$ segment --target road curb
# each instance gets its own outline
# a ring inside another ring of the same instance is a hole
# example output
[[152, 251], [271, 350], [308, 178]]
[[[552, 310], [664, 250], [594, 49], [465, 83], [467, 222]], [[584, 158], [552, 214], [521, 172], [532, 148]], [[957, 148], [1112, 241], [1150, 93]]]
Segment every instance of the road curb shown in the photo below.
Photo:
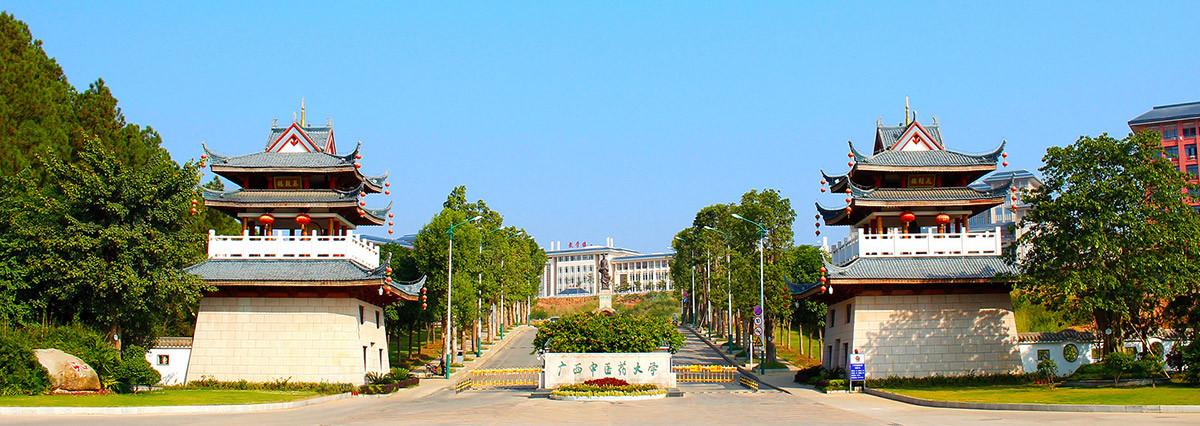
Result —
[[290, 409], [342, 399], [351, 398], [351, 393], [338, 394], [295, 401], [275, 403], [227, 405], [152, 406], [122, 407], [0, 407], [0, 415], [125, 415], [148, 414], [188, 414], [211, 413], [238, 413]]
[[686, 324], [682, 327], [688, 330], [706, 344], [723, 358], [728, 364], [737, 368], [740, 373], [749, 377], [760, 384], [790, 395], [791, 392], [762, 380], [755, 374], [739, 365], [740, 363], [736, 362], [732, 359], [709, 340], [706, 336], [702, 335], [690, 326]]
[[1016, 404], [963, 402], [931, 400], [909, 396], [881, 390], [868, 388], [863, 391], [871, 395], [914, 405], [942, 408], [1012, 411], [1072, 412], [1117, 413], [1200, 413], [1200, 405], [1086, 405], [1064, 404]]

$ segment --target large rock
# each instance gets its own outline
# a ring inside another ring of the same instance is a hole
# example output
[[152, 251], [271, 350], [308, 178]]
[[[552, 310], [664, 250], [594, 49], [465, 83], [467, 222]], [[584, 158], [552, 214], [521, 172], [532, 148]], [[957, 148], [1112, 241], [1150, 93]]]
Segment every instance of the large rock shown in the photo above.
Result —
[[95, 370], [79, 358], [57, 349], [35, 349], [34, 353], [39, 363], [48, 371], [52, 383], [51, 390], [82, 391], [98, 391], [101, 387], [98, 375]]

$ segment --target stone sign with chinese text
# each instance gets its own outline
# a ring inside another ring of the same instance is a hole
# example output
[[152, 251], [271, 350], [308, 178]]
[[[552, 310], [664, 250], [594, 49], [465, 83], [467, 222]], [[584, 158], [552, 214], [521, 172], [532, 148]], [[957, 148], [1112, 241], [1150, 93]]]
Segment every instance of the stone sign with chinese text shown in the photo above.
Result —
[[564, 384], [582, 383], [589, 380], [611, 377], [623, 380], [632, 384], [654, 384], [662, 388], [673, 388], [677, 386], [676, 375], [672, 370], [671, 362], [672, 354], [668, 352], [648, 352], [644, 353], [547, 353], [543, 355], [544, 363], [541, 384], [542, 389], [552, 389]]

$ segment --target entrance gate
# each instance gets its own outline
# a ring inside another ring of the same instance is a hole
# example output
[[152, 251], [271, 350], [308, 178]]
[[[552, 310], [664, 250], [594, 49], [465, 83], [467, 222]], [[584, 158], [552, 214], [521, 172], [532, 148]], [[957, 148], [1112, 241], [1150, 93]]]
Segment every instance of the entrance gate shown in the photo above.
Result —
[[455, 386], [456, 392], [461, 392], [465, 390], [498, 389], [535, 389], [538, 385], [538, 375], [543, 369], [539, 367], [526, 367], [524, 368], [490, 369], [486, 370], [475, 370], [470, 372], [470, 377], [459, 383]]

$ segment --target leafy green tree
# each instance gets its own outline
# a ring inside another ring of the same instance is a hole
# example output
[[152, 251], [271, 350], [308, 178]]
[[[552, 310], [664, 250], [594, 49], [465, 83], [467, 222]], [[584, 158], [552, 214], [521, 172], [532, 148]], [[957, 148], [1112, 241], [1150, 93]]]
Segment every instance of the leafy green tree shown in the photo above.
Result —
[[1162, 154], [1157, 133], [1143, 132], [1119, 140], [1105, 135], [1081, 138], [1067, 147], [1050, 147], [1043, 159], [1043, 186], [1023, 198], [1032, 206], [1020, 225], [1027, 230], [1017, 241], [1017, 249], [1007, 255], [1022, 271], [1017, 286], [1036, 300], [1054, 308], [1092, 316], [1098, 330], [1113, 330], [1105, 335], [1105, 353], [1121, 347], [1126, 333], [1137, 334], [1145, 344], [1150, 333], [1163, 325], [1163, 305], [1180, 296], [1196, 293], [1200, 271], [1200, 221], [1187, 200], [1198, 188]]
[[665, 345], [673, 354], [683, 345], [683, 337], [669, 322], [662, 318], [618, 314], [614, 316], [599, 315], [592, 313], [582, 313], [562, 318], [557, 321], [546, 323], [538, 327], [538, 333], [533, 342], [535, 348], [544, 348], [551, 352], [582, 353], [603, 353], [652, 352]]
[[149, 343], [155, 326], [176, 310], [195, 306], [205, 285], [196, 277], [183, 272], [182, 268], [201, 259], [195, 248], [202, 236], [185, 230], [194, 218], [190, 213], [190, 202], [198, 177], [196, 164], [177, 166], [161, 148], [140, 167], [119, 162], [114, 154], [95, 144], [83, 146], [78, 163], [70, 164], [58, 159], [45, 159], [41, 165], [47, 184], [38, 188], [32, 167], [15, 177], [0, 177], [0, 272], [0, 294], [4, 301], [18, 304], [2, 311], [8, 321], [23, 324], [50, 322], [63, 324], [77, 322], [108, 331], [108, 336], [119, 335], [128, 343]]
[[[60, 66], [44, 52], [41, 40], [34, 39], [26, 24], [6, 12], [0, 12], [0, 124], [0, 175], [12, 176], [34, 164], [37, 155], [56, 157], [68, 153], [70, 147], [68, 140], [71, 131], [72, 99], [74, 92]], [[31, 177], [34, 182], [41, 182], [41, 174]]]
[[155, 370], [145, 358], [146, 350], [139, 346], [135, 345], [131, 345], [126, 349], [121, 361], [113, 371], [113, 378], [124, 385], [124, 387], [131, 389], [136, 386], [146, 386], [155, 384], [162, 379], [159, 372]]

